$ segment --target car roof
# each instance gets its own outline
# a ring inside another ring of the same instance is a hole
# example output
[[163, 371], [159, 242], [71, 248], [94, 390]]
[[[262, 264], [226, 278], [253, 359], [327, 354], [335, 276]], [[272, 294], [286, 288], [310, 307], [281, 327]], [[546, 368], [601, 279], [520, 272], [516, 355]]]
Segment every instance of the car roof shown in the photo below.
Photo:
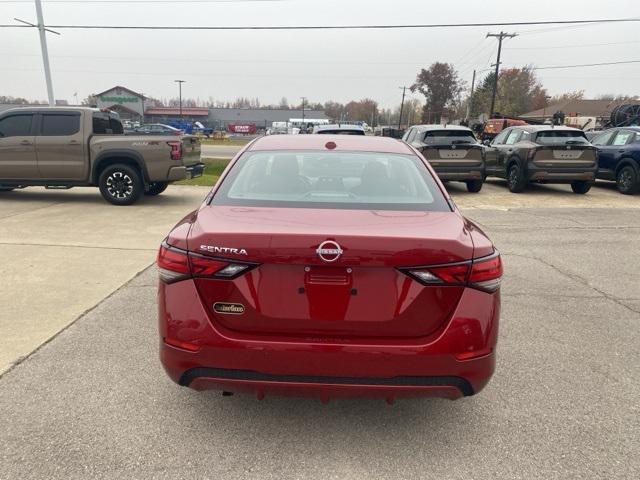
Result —
[[323, 125], [318, 125], [313, 128], [320, 130], [349, 130], [364, 131], [363, 127], [359, 125], [347, 124], [327, 124]]
[[599, 133], [603, 133], [609, 130], [632, 130], [638, 132], [640, 132], [640, 126], [625, 126], [623, 127], [615, 127], [605, 130], [604, 130]]
[[563, 126], [541, 125], [524, 125], [520, 126], [513, 126], [507, 127], [511, 129], [524, 130], [531, 133], [536, 133], [542, 131], [558, 130], [563, 131], [578, 131], [582, 132], [582, 130], [573, 127]]
[[8, 113], [12, 113], [21, 112], [25, 113], [37, 111], [55, 111], [62, 112], [77, 111], [81, 111], [100, 112], [101, 110], [97, 108], [92, 107], [78, 106], [58, 106], [36, 105], [24, 105], [26, 106], [15, 107], [5, 110], [1, 112], [3, 114]]
[[323, 151], [327, 150], [326, 144], [333, 141], [336, 145], [336, 151], [358, 151], [403, 154], [414, 154], [413, 150], [407, 145], [399, 140], [388, 137], [384, 137], [345, 135], [272, 135], [260, 137], [250, 144], [246, 151], [296, 150], [316, 150]]
[[444, 130], [472, 131], [469, 127], [459, 125], [435, 124], [430, 124], [426, 125], [414, 125], [410, 128], [416, 128], [421, 131]]

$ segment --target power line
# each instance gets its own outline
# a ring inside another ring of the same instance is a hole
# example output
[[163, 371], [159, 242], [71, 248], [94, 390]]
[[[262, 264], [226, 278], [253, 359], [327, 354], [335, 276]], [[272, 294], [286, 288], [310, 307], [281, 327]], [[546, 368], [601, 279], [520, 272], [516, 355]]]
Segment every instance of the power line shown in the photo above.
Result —
[[[91, 55], [51, 55], [51, 58], [64, 59], [93, 59], [112, 60], [135, 61], [156, 61], [183, 62], [217, 63], [226, 64], [253, 64], [257, 63], [264, 64], [327, 64], [350, 65], [407, 65], [419, 67], [423, 64], [419, 60], [408, 62], [366, 61], [315, 60], [303, 59], [294, 60], [266, 59], [262, 58], [258, 59], [246, 58], [239, 59], [235, 58], [231, 59], [217, 59], [201, 57], [185, 57], [175, 58], [152, 56], [113, 56]], [[0, 52], [0, 57], [35, 57], [40, 56], [37, 54], [24, 54]], [[473, 63], [457, 63], [457, 65], [476, 65]]]
[[629, 64], [640, 63], [640, 60], [629, 60], [625, 61], [608, 62], [598, 63], [583, 64], [569, 65], [558, 65], [539, 67], [532, 67], [531, 70], [545, 70], [556, 69], [579, 68], [586, 67], [605, 66], [614, 65]]
[[599, 46], [610, 46], [632, 44], [636, 44], [640, 43], [640, 41], [628, 41], [624, 42], [597, 43], [587, 44], [561, 45], [550, 46], [528, 47], [505, 47], [505, 50], [532, 50], [555, 49], [578, 48], [585, 48]]
[[[47, 25], [48, 28], [63, 29], [102, 29], [125, 30], [332, 30], [355, 29], [422, 29], [445, 28], [462, 28], [506, 26], [543, 25], [583, 25], [609, 23], [635, 23], [640, 22], [640, 18], [615, 18], [613, 19], [579, 20], [537, 21], [507, 22], [460, 23], [444, 24], [409, 24], [387, 25], [380, 24], [374, 25], [293, 25], [265, 26], [176, 26], [114, 25]], [[0, 28], [32, 28], [26, 25], [0, 25]]]
[[[127, 0], [123, 1], [113, 0], [43, 0], [42, 3], [49, 4], [134, 4], [157, 4], [168, 3], [172, 4], [181, 3], [247, 3], [249, 2], [258, 3], [281, 2], [290, 0]], [[32, 4], [33, 0], [2, 0], [0, 3], [21, 4]]]

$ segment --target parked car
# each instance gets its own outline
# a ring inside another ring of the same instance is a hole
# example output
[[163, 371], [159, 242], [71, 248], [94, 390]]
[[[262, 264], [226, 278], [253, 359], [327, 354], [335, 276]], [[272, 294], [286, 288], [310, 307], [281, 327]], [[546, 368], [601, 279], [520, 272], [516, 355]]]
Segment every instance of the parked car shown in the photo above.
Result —
[[182, 135], [185, 133], [184, 130], [176, 128], [172, 126], [163, 124], [143, 124], [134, 129], [134, 134], [159, 135]]
[[330, 124], [328, 125], [316, 125], [313, 129], [313, 134], [350, 135], [366, 135], [365, 128], [359, 125], [349, 124]]
[[67, 189], [76, 186], [97, 186], [105, 199], [116, 205], [128, 205], [135, 202], [142, 194], [157, 195], [166, 189], [170, 182], [202, 175], [204, 166], [200, 161], [200, 144], [197, 137], [178, 137], [171, 135], [153, 137], [124, 135], [122, 124], [115, 113], [96, 109], [79, 107], [30, 107], [7, 110], [0, 115], [0, 190], [4, 191], [31, 186]]
[[435, 170], [442, 181], [460, 181], [465, 183], [469, 192], [479, 192], [482, 187], [485, 175], [484, 156], [484, 147], [476, 139], [471, 129], [463, 126], [445, 125], [420, 125], [410, 127], [403, 136], [403, 140], [420, 152]]
[[598, 166], [597, 179], [616, 181], [617, 187], [620, 192], [626, 194], [632, 194], [640, 191], [640, 127], [625, 127], [621, 128], [615, 128], [602, 132], [591, 141], [596, 146], [598, 153]]
[[453, 399], [476, 394], [485, 386], [494, 372], [502, 270], [501, 258], [483, 231], [459, 212], [429, 164], [404, 142], [378, 136], [262, 136], [244, 148], [233, 160], [201, 208], [185, 218], [169, 234], [158, 251], [160, 356], [166, 372], [178, 384], [200, 390], [212, 388], [230, 392], [251, 392], [259, 398], [269, 394], [316, 396], [325, 401], [338, 396], [380, 397], [389, 400], [412, 396], [439, 396]]
[[589, 191], [594, 181], [597, 168], [595, 147], [588, 142], [583, 131], [571, 127], [539, 125], [537, 126], [518, 126], [509, 128], [503, 131], [490, 143], [485, 152], [486, 172], [487, 176], [505, 178], [510, 191], [515, 193], [522, 192], [529, 182], [548, 183], [569, 183], [574, 193], [583, 194]]

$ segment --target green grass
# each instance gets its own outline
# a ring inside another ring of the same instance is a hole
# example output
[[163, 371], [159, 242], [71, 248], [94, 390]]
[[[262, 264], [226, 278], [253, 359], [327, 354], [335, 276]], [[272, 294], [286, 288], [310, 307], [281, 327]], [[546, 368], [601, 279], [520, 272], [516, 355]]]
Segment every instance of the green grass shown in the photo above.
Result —
[[184, 185], [213, 186], [216, 182], [224, 169], [231, 159], [226, 158], [202, 158], [201, 160], [205, 165], [205, 169], [202, 176], [193, 179], [176, 182], [176, 184]]
[[201, 144], [206, 145], [215, 145], [238, 146], [243, 146], [247, 144], [250, 140], [242, 138], [232, 138], [224, 140], [219, 140], [210, 138], [210, 139], [203, 138], [201, 141]]

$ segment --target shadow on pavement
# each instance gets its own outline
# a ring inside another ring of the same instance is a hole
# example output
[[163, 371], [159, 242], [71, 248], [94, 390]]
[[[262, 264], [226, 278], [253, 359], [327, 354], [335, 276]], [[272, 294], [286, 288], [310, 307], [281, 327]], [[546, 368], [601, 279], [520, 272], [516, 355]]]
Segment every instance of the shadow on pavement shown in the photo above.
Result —
[[[91, 188], [81, 187], [68, 190], [47, 190], [43, 188], [35, 187], [28, 188], [0, 193], [0, 201], [19, 201], [48, 204], [55, 203], [66, 203], [73, 204], [82, 203], [86, 204], [112, 206], [110, 203], [104, 200], [97, 188]], [[171, 192], [172, 186], [165, 193], [155, 196], [150, 196], [142, 195], [140, 199], [134, 204], [127, 207], [152, 206], [156, 206], [163, 205], [167, 206], [178, 205], [183, 205], [192, 201], [179, 194], [175, 191]], [[209, 190], [209, 187], [202, 187], [202, 199], [204, 200]], [[182, 188], [177, 185], [176, 189]]]

